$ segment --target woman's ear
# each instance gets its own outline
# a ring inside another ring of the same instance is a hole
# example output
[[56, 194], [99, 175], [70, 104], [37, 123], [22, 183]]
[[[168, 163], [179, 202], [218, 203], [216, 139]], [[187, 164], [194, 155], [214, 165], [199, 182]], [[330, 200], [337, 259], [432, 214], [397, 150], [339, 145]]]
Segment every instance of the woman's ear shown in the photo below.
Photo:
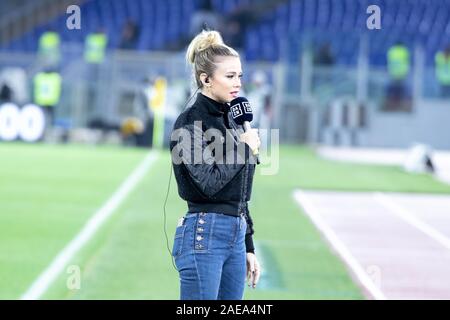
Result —
[[211, 86], [210, 82], [209, 81], [209, 76], [205, 73], [201, 73], [200, 75], [200, 79], [203, 85], [206, 86]]

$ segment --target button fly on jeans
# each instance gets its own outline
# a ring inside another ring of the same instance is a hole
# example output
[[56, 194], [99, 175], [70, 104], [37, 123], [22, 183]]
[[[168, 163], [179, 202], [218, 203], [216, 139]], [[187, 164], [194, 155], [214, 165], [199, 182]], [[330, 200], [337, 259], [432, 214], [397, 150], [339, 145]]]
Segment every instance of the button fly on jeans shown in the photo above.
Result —
[[193, 240], [193, 246], [197, 253], [201, 253], [206, 252], [209, 248], [209, 238], [212, 231], [210, 230], [214, 223], [214, 216], [209, 214], [205, 212], [201, 212], [198, 216], [195, 227], [193, 229], [194, 233]]

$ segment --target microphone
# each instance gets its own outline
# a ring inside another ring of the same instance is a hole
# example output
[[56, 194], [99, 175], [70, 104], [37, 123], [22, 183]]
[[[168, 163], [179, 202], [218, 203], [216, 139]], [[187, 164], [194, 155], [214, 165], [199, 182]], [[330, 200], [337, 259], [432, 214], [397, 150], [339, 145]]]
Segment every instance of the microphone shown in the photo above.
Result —
[[[253, 115], [251, 107], [249, 102], [246, 98], [242, 97], [237, 97], [230, 102], [230, 109], [231, 115], [233, 119], [238, 125], [242, 125], [244, 129], [244, 133], [252, 129], [250, 123], [253, 119]], [[255, 156], [257, 164], [260, 164], [259, 155], [259, 150], [257, 149], [253, 151], [253, 155]]]

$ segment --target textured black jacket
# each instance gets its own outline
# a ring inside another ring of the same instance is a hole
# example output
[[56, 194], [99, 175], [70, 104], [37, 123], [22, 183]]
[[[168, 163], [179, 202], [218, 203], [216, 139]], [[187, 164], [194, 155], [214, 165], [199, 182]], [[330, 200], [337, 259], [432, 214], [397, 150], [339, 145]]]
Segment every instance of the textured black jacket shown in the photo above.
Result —
[[[237, 216], [241, 215], [245, 217], [247, 224], [245, 243], [247, 252], [254, 252], [254, 248], [252, 236], [254, 234], [253, 223], [249, 212], [247, 203], [250, 199], [255, 168], [254, 161], [248, 161], [253, 157], [247, 144], [240, 142], [237, 138], [242, 131], [242, 127], [237, 125], [230, 116], [228, 105], [217, 102], [198, 92], [196, 100], [193, 105], [180, 114], [175, 123], [172, 134], [170, 148], [172, 155], [173, 167], [178, 186], [178, 191], [181, 198], [187, 201], [189, 212], [214, 212]], [[210, 129], [216, 129], [215, 133], [221, 132], [221, 140], [217, 141], [209, 135]], [[235, 155], [233, 161], [226, 157], [231, 154]], [[222, 144], [222, 153], [218, 154], [220, 150], [217, 145]]]

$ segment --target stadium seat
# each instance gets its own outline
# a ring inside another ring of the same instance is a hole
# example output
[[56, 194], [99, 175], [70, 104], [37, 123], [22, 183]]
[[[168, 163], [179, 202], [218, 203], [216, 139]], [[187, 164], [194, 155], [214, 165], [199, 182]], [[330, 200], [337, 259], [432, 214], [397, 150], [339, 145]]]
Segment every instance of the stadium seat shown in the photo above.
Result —
[[[289, 59], [298, 59], [301, 47], [294, 38], [304, 39], [308, 33], [312, 32], [319, 42], [323, 41], [313, 30], [320, 30], [324, 34], [332, 35], [332, 44], [338, 63], [354, 64], [357, 60], [358, 35], [365, 34], [369, 37], [370, 47], [370, 64], [381, 65], [386, 63], [385, 58], [386, 50], [398, 39], [412, 46], [417, 42], [423, 42], [427, 45], [426, 60], [428, 64], [433, 64], [435, 52], [447, 44], [450, 37], [450, 0], [445, 3], [425, 0], [401, 0], [397, 1], [377, 0], [290, 0], [280, 2], [277, 8], [269, 11], [261, 17], [259, 21], [252, 25], [245, 36], [245, 54], [248, 60], [263, 60], [276, 61], [280, 56], [281, 39], [289, 35], [290, 45], [286, 53]], [[174, 0], [169, 2], [152, 0], [88, 0], [81, 7], [83, 18], [83, 28], [80, 32], [64, 29], [65, 15], [59, 17], [2, 47], [2, 49], [31, 52], [37, 49], [38, 36], [51, 25], [63, 31], [61, 35], [63, 41], [83, 43], [85, 36], [101, 27], [105, 28], [109, 37], [108, 48], [118, 48], [123, 25], [126, 21], [132, 19], [141, 27], [140, 34], [137, 44], [137, 50], [163, 49], [169, 44], [187, 35], [189, 28], [189, 21], [195, 10], [200, 4], [200, 0]], [[366, 7], [373, 4], [378, 5], [382, 11], [382, 29], [375, 32], [367, 32], [366, 23]], [[212, 4], [215, 10], [225, 15], [233, 11], [239, 6], [253, 4], [255, 0], [213, 0]]]

